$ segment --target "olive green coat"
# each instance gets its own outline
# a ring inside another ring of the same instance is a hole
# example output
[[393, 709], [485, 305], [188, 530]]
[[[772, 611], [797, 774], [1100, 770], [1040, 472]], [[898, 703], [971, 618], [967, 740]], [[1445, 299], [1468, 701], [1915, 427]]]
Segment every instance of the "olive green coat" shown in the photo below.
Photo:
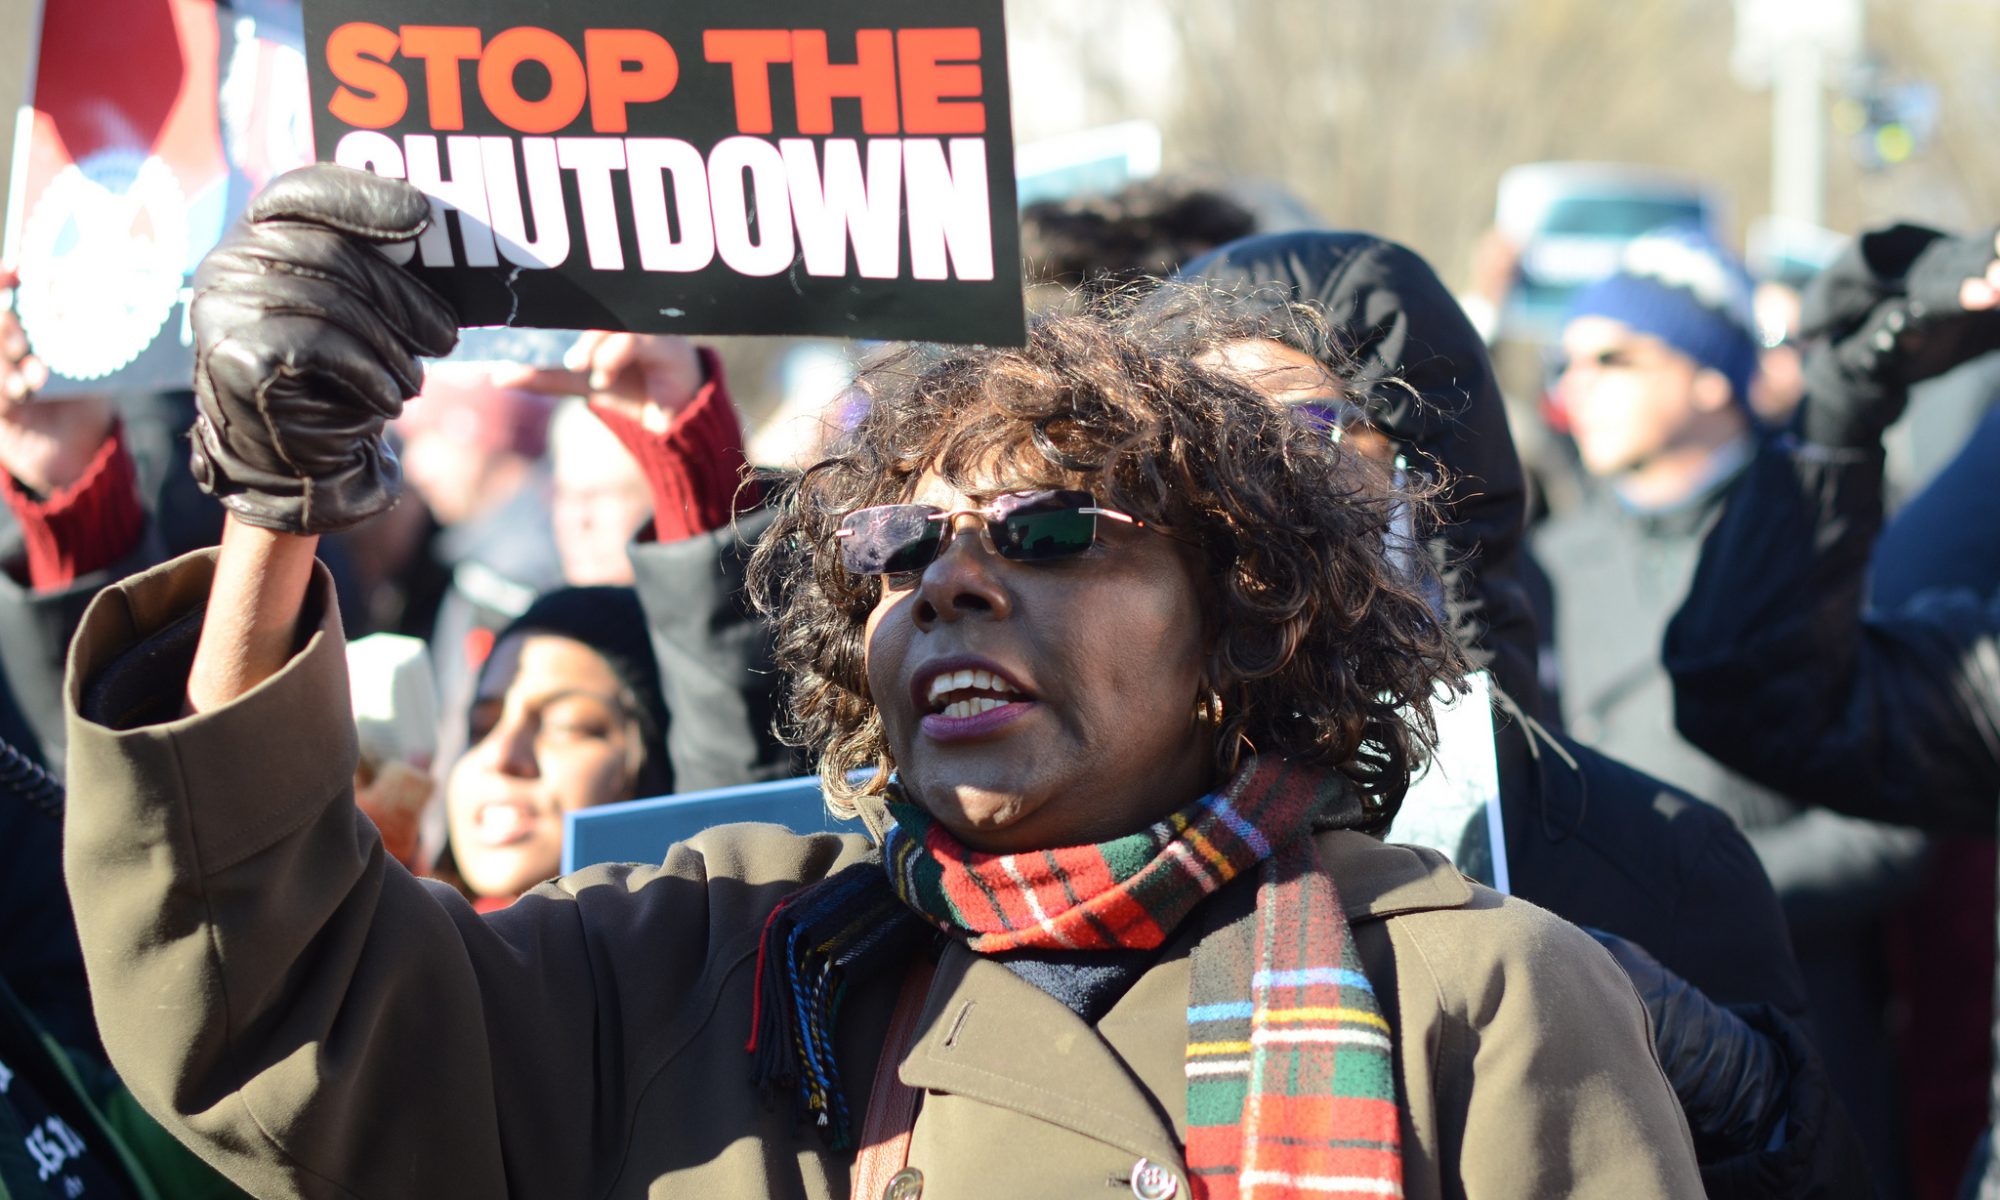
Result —
[[[98, 599], [75, 642], [68, 685], [71, 798], [65, 862], [107, 1048], [145, 1104], [251, 1192], [266, 1197], [844, 1197], [851, 1165], [749, 1085], [746, 1052], [758, 929], [778, 898], [863, 854], [861, 837], [798, 837], [770, 826], [723, 827], [674, 849], [660, 867], [595, 868], [542, 887], [490, 918], [389, 862], [349, 799], [355, 754], [340, 639], [323, 572], [313, 594], [318, 630], [283, 671], [231, 706], [201, 717], [140, 724], [178, 701], [185, 661], [160, 631], [204, 600], [213, 559], [194, 556], [129, 581]], [[1395, 1030], [1409, 1197], [1698, 1196], [1702, 1193], [1684, 1119], [1653, 1057], [1645, 1013], [1618, 967], [1581, 932], [1539, 909], [1471, 885], [1437, 855], [1332, 832], [1318, 842]], [[1142, 1157], [1182, 1175], [1187, 933], [1094, 1028], [1003, 967], [952, 946], [943, 956], [901, 1078], [922, 1093], [909, 1159], [934, 1198], [1120, 1197]], [[868, 1090], [897, 980], [861, 987], [845, 1002], [841, 1053], [855, 1107]]]

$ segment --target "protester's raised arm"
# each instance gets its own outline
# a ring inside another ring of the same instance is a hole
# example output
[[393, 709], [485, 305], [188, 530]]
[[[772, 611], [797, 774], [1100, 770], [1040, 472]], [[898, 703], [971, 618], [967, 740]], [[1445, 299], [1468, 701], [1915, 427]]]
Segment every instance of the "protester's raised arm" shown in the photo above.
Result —
[[288, 534], [260, 528], [231, 516], [226, 523], [201, 636], [187, 683], [186, 711], [195, 714], [212, 711], [235, 700], [278, 671], [292, 655], [300, 638], [300, 624], [318, 541], [317, 536]]
[[429, 221], [428, 200], [407, 184], [320, 164], [290, 173], [268, 187], [196, 272], [191, 318], [196, 342], [195, 386], [199, 411], [193, 434], [193, 466], [198, 482], [244, 523], [279, 532], [317, 534], [348, 528], [393, 505], [400, 490], [400, 469], [383, 438], [384, 426], [422, 386], [421, 355], [443, 355], [456, 343], [456, 317], [447, 302], [370, 247], [415, 239]]
[[2000, 345], [2000, 317], [1991, 311], [2000, 295], [2000, 247], [1992, 233], [1961, 239], [1907, 225], [1866, 235], [1808, 291], [1805, 327], [1825, 339], [1808, 354], [1800, 446], [1769, 448], [1745, 473], [1708, 538], [1686, 600], [1667, 632], [1663, 654], [1676, 686], [1676, 721], [1685, 737], [1733, 769], [1803, 800], [1860, 816], [1943, 829], [1990, 829], [1994, 783], [2000, 779], [2000, 712], [1994, 711], [1993, 648], [2000, 631], [2000, 606], [1991, 597], [1932, 596], [1893, 614], [1866, 613], [1866, 574], [1883, 513], [1883, 432], [1902, 413], [1910, 385]]
[[784, 777], [802, 769], [772, 732], [779, 697], [766, 624], [752, 613], [742, 590], [749, 545], [768, 523], [768, 515], [753, 510], [762, 494], [755, 483], [746, 484], [745, 442], [718, 356], [682, 337], [587, 332], [570, 352], [562, 369], [527, 369], [506, 378], [507, 385], [556, 394], [579, 394], [638, 462], [652, 495], [654, 520], [628, 550], [668, 706], [674, 717], [667, 740], [677, 790], [691, 791]]
[[739, 510], [753, 507], [761, 494], [755, 486], [744, 487], [746, 461], [742, 431], [716, 353], [683, 337], [588, 331], [579, 338], [560, 369], [527, 367], [495, 378], [501, 385], [554, 395], [579, 395], [633, 457], [645, 479], [652, 499], [654, 520], [644, 542], [679, 542], [726, 527]]
[[209, 711], [238, 697], [280, 668], [292, 653], [318, 535], [352, 526], [396, 503], [401, 472], [383, 437], [384, 426], [422, 385], [418, 355], [443, 355], [456, 341], [456, 317], [444, 300], [368, 246], [408, 242], [431, 219], [428, 201], [410, 186], [323, 164], [282, 176], [252, 202], [243, 219], [203, 262], [196, 275], [191, 318], [196, 340], [195, 384], [199, 411], [193, 437], [192, 467], [200, 484], [230, 510], [207, 618], [187, 689], [190, 711]]

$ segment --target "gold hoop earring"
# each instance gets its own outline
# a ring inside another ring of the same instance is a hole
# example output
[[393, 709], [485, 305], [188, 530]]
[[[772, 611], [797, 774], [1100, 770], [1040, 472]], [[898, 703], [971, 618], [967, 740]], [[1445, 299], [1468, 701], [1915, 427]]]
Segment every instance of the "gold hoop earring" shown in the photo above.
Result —
[[1194, 719], [1197, 724], [1219, 726], [1223, 719], [1223, 700], [1219, 693], [1212, 689], [1205, 689], [1198, 698], [1194, 711]]

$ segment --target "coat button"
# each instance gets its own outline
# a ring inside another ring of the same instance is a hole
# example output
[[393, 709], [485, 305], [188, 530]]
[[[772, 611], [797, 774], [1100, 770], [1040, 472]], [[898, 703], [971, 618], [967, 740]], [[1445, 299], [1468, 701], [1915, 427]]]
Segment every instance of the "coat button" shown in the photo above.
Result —
[[923, 1177], [920, 1170], [909, 1166], [896, 1172], [884, 1187], [881, 1200], [918, 1200], [923, 1190]]
[[1172, 1171], [1141, 1157], [1133, 1166], [1130, 1182], [1131, 1191], [1138, 1200], [1171, 1200], [1178, 1192], [1179, 1181]]

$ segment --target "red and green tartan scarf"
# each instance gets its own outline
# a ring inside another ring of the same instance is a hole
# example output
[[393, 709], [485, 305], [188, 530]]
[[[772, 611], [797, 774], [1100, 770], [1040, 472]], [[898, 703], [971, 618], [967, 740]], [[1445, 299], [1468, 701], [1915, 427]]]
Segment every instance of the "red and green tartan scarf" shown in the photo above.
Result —
[[1351, 790], [1337, 774], [1268, 759], [1251, 761], [1230, 784], [1142, 832], [1099, 844], [1019, 854], [986, 854], [966, 848], [916, 806], [892, 802], [881, 862], [862, 863], [790, 897], [765, 926], [751, 1044], [760, 1082], [793, 1085], [804, 1113], [840, 1148], [851, 1142], [831, 1042], [832, 1019], [850, 977], [906, 959], [927, 923], [979, 953], [1158, 948], [1206, 897], [1242, 874], [1257, 872], [1255, 910], [1201, 940], [1193, 954], [1187, 1054], [1188, 1168], [1200, 1198], [1401, 1196], [1399, 1121], [1388, 1024], [1361, 967], [1334, 883], [1321, 868], [1310, 834], [1314, 824], [1352, 824], [1362, 815]]

